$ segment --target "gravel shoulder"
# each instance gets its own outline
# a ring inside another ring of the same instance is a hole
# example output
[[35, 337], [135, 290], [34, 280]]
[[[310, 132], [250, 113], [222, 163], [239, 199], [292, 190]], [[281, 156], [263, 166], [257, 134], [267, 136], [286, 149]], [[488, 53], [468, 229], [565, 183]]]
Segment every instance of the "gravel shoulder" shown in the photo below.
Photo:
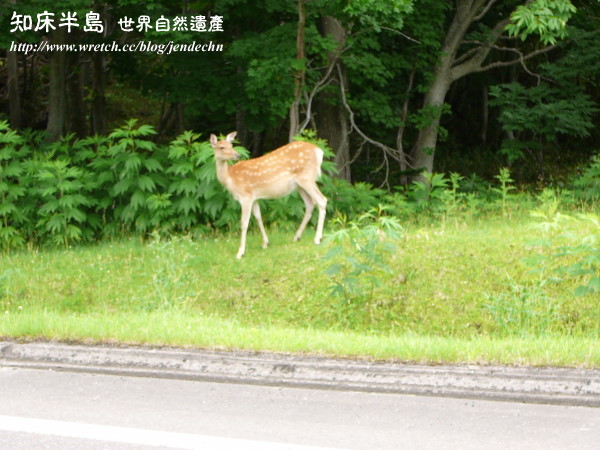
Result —
[[21, 367], [145, 377], [310, 388], [495, 400], [595, 407], [600, 407], [600, 370], [560, 368], [544, 368], [466, 365], [425, 365], [340, 359], [282, 354], [139, 347], [75, 345], [42, 342], [24, 343], [4, 340], [0, 345], [0, 367]]

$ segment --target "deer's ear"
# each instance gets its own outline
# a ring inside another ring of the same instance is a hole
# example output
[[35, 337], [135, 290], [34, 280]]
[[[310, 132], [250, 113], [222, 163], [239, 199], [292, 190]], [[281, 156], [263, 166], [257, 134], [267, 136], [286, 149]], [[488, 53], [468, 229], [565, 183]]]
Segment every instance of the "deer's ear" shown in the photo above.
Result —
[[210, 142], [214, 148], [214, 145], [215, 147], [218, 141], [217, 137], [213, 134], [211, 134], [210, 137]]
[[237, 134], [237, 131], [233, 131], [226, 136], [226, 140], [231, 143], [234, 139]]

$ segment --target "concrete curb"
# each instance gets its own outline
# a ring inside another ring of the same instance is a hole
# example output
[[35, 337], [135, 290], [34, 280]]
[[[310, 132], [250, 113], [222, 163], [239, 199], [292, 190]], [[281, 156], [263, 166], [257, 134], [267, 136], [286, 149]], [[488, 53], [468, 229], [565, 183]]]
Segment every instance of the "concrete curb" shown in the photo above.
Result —
[[108, 374], [279, 386], [392, 393], [525, 402], [600, 407], [600, 370], [465, 365], [461, 366], [438, 365], [434, 366], [335, 359], [291, 355], [135, 347], [92, 346], [49, 343], [21, 343], [0, 341], [0, 367], [14, 367], [86, 372]]

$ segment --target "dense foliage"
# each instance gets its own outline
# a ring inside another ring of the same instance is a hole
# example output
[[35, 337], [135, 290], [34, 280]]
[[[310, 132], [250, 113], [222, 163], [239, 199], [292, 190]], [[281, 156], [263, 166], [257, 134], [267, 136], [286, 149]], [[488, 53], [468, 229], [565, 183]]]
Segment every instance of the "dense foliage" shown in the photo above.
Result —
[[[51, 243], [65, 247], [77, 242], [90, 242], [105, 237], [139, 234], [203, 233], [220, 228], [237, 228], [239, 221], [239, 205], [216, 179], [212, 146], [198, 134], [187, 131], [164, 146], [149, 139], [156, 133], [152, 126], [137, 124], [133, 119], [104, 137], [76, 139], [72, 136], [46, 146], [41, 144], [40, 133], [21, 134], [9, 128], [6, 122], [0, 122], [0, 249], [12, 249], [38, 243]], [[513, 208], [526, 209], [535, 205], [535, 199], [526, 193], [517, 194], [508, 168], [502, 169], [493, 186], [475, 177], [467, 179], [457, 174], [427, 174], [425, 182], [415, 181], [406, 189], [402, 187], [390, 192], [362, 183], [351, 184], [330, 176], [336, 168], [327, 160], [324, 165], [326, 172], [320, 182], [328, 200], [329, 216], [339, 217], [342, 224], [382, 205], [395, 217], [447, 217], [461, 212], [473, 217], [495, 211], [508, 216]], [[598, 188], [599, 161], [597, 156], [562, 194], [563, 202], [576, 206], [597, 204], [600, 195]], [[297, 195], [270, 201], [264, 211], [265, 221], [283, 227], [297, 225], [304, 213], [303, 203]], [[331, 154], [324, 141], [316, 139], [317, 144]], [[314, 133], [304, 133], [303, 139], [315, 140]], [[235, 147], [243, 155], [248, 156], [247, 149]]]

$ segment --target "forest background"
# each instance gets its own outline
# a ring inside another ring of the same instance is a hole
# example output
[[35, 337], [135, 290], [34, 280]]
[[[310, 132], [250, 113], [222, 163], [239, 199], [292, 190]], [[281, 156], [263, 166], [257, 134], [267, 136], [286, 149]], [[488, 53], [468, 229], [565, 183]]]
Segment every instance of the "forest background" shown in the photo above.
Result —
[[[0, 68], [0, 113], [14, 129], [46, 130], [48, 143], [68, 134], [78, 138], [108, 133], [132, 117], [156, 129], [155, 142], [166, 142], [188, 129], [207, 135], [238, 130], [238, 139], [255, 157], [285, 143], [305, 128], [316, 130], [319, 137], [327, 140], [334, 151], [338, 177], [392, 187], [408, 182], [418, 169], [491, 179], [501, 167], [509, 167], [517, 183], [562, 183], [582, 164], [589, 161], [598, 148], [599, 46], [598, 1], [385, 0], [276, 0], [150, 1], [141, 3], [128, 0], [98, 1], [83, 0], [33, 1], [4, 0], [0, 6], [2, 64]], [[162, 54], [147, 52], [9, 52], [12, 42], [39, 44], [43, 39], [51, 43], [133, 43], [143, 40], [155, 43], [222, 43], [224, 51]], [[143, 13], [155, 20], [162, 18], [221, 15], [224, 31], [210, 32], [157, 30], [123, 32], [117, 23], [123, 16], [137, 20]], [[82, 25], [78, 28], [57, 27], [49, 32], [16, 30], [13, 14], [36, 15], [45, 11], [56, 13], [57, 23], [61, 13], [77, 12]], [[103, 33], [83, 32], [83, 18], [88, 11], [98, 12], [105, 25]]]

